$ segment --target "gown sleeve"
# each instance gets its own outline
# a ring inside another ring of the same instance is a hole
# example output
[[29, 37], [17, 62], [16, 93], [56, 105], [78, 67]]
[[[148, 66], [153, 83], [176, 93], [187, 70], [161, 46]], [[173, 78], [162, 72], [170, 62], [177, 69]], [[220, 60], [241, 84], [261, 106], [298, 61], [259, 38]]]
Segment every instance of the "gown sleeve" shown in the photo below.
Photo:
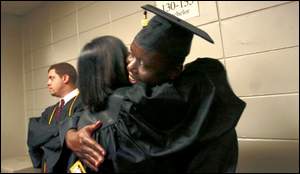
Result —
[[[97, 142], [103, 146], [107, 153], [104, 164], [101, 168], [102, 171], [129, 172], [133, 171], [144, 172], [147, 168], [151, 171], [155, 171], [150, 163], [156, 164], [155, 160], [160, 159], [165, 165], [169, 165], [165, 157], [169, 156], [175, 152], [183, 151], [183, 149], [191, 144], [197, 137], [200, 128], [204, 120], [210, 104], [214, 95], [214, 88], [206, 78], [204, 78], [196, 83], [191, 85], [187, 91], [181, 91], [175, 88], [173, 84], [168, 83], [153, 88], [141, 83], [129, 88], [123, 88], [117, 91], [109, 98], [108, 109], [102, 112], [95, 114], [85, 114], [79, 121], [79, 127], [80, 127], [98, 120], [104, 121], [103, 126], [99, 129], [93, 135]], [[202, 100], [196, 105], [190, 105], [197, 99], [186, 96], [191, 96], [199, 94]], [[200, 82], [205, 82], [206, 86], [198, 87]], [[189, 114], [190, 118], [184, 116]]]
[[32, 118], [31, 117], [29, 121], [28, 132], [28, 136], [27, 143], [29, 150], [29, 154], [31, 158], [34, 167], [40, 167], [44, 152], [43, 151], [42, 146], [45, 146], [53, 148], [58, 148], [58, 142], [57, 138], [55, 141], [54, 137], [57, 137], [58, 133], [57, 128], [53, 125], [48, 125], [47, 117], [51, 114], [51, 107], [49, 107], [43, 112], [41, 117]]
[[[142, 83], [139, 83], [130, 88], [123, 88], [118, 90], [109, 98], [108, 107], [105, 111], [92, 114], [86, 113], [79, 121], [80, 126], [99, 120], [105, 121], [103, 126], [99, 129], [93, 135], [97, 142], [103, 146], [106, 151], [105, 161], [101, 168], [102, 171], [127, 172], [138, 172], [143, 173], [147, 171], [172, 173], [185, 172], [188, 166], [194, 158], [199, 157], [199, 161], [191, 163], [196, 166], [200, 165], [206, 157], [215, 160], [224, 159], [232, 154], [221, 154], [224, 150], [221, 145], [224, 143], [224, 136], [230, 140], [236, 140], [234, 128], [246, 104], [238, 98], [232, 91], [227, 81], [225, 70], [221, 64], [212, 60], [201, 59], [189, 64], [180, 77], [172, 83], [165, 83], [154, 87], [150, 87]], [[218, 164], [207, 164], [214, 168], [218, 169]], [[216, 150], [215, 153], [209, 153], [209, 149]]]

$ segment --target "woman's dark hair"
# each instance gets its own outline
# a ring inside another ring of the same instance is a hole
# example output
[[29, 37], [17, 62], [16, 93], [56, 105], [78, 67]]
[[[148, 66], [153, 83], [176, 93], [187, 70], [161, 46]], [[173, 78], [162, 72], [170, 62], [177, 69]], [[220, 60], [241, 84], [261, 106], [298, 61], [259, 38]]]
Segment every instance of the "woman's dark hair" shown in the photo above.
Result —
[[111, 36], [103, 36], [94, 39], [90, 42], [85, 45], [81, 52], [80, 56], [78, 60], [78, 85], [81, 95], [81, 99], [83, 103], [87, 108], [91, 112], [97, 112], [105, 109], [106, 105], [106, 101], [109, 95], [117, 88], [128, 85], [130, 84], [128, 80], [128, 73], [126, 69], [126, 59], [128, 55], [128, 51], [127, 48], [121, 40], [115, 37]]

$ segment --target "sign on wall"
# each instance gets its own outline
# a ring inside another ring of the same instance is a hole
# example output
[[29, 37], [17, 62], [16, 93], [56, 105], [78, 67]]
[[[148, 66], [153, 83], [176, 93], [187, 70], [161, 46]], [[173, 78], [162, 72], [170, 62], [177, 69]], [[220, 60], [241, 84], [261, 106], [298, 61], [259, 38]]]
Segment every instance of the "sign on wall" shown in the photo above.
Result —
[[181, 19], [185, 20], [192, 17], [199, 16], [199, 12], [198, 1], [156, 1], [156, 7], [157, 7], [167, 12], [176, 16]]

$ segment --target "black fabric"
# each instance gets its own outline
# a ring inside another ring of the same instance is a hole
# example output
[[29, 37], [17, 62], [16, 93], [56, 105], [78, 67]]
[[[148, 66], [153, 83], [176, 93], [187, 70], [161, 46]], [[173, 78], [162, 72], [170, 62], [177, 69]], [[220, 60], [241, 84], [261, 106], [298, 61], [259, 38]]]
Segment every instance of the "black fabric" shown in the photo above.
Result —
[[236, 96], [231, 89], [228, 83], [225, 70], [222, 64], [217, 60], [206, 58], [201, 58], [187, 65], [181, 76], [173, 83], [167, 83], [151, 88], [146, 85], [141, 83], [137, 84], [130, 88], [122, 88], [118, 90], [110, 97], [107, 110], [96, 114], [92, 114], [85, 112], [84, 116], [80, 118], [78, 125], [80, 127], [93, 122], [98, 119], [104, 121], [104, 125], [94, 133], [94, 137], [105, 149], [107, 153], [104, 164], [100, 167], [101, 173], [177, 173], [226, 172], [235, 172], [238, 154], [237, 138], [235, 128], [245, 106], [245, 103]]
[[80, 117], [82, 114], [84, 110], [83, 110], [79, 112], [77, 112], [73, 114], [71, 119], [65, 119], [65, 120], [60, 122], [59, 127], [59, 133], [61, 145], [63, 146], [65, 141], [65, 136], [66, 132], [70, 129], [77, 129], [78, 122]]
[[[60, 140], [59, 129], [58, 127], [59, 123], [55, 119], [55, 112], [49, 126], [49, 120], [52, 113], [54, 109], [58, 104], [56, 104], [45, 109], [45, 110], [40, 117], [30, 118], [29, 122], [27, 143], [29, 150], [29, 154], [31, 158], [34, 168], [40, 168], [43, 162], [46, 161], [47, 167], [47, 172], [61, 171], [65, 170], [66, 163], [62, 159], [58, 162], [60, 158], [62, 150], [62, 143]], [[69, 109], [72, 103], [75, 98], [66, 103], [63, 109], [60, 114], [60, 121], [72, 118], [68, 116]], [[71, 113], [74, 113], [83, 111], [83, 107], [81, 102], [78, 97], [73, 105]], [[64, 153], [71, 153], [66, 150]]]
[[148, 25], [141, 30], [136, 36], [133, 40], [140, 46], [146, 50], [152, 52], [157, 52], [167, 57], [170, 57], [183, 63], [185, 57], [189, 54], [191, 46], [193, 35], [195, 34], [208, 41], [213, 43], [213, 41], [208, 34], [204, 31], [180, 19], [173, 15], [167, 13], [153, 6], [149, 5], [142, 6], [144, 9], [152, 12], [156, 15], [150, 20]]
[[[207, 41], [211, 43], [215, 43], [214, 42], [210, 36], [204, 31], [196, 27], [185, 21], [180, 19], [177, 17], [151, 5], [147, 4], [147, 5], [142, 6], [142, 8], [155, 14], [158, 16], [159, 16], [165, 20], [163, 21], [168, 21], [168, 23], [171, 23], [183, 29], [192, 34], [195, 34], [199, 36]], [[163, 31], [164, 29], [160, 30]], [[175, 37], [177, 37], [176, 35]]]

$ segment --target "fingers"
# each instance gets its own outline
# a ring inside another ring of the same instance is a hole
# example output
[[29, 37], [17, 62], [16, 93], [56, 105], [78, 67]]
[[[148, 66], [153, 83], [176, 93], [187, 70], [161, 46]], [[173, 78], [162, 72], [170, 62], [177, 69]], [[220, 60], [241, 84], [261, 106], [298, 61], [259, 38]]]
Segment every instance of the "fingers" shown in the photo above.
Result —
[[[80, 144], [82, 147], [91, 148], [91, 151], [96, 151], [93, 153], [98, 154], [104, 156], [105, 156], [105, 151], [102, 146], [99, 145], [91, 136], [92, 135], [88, 135], [87, 130], [88, 129], [80, 129], [79, 132], [79, 138]], [[100, 122], [98, 122], [92, 125], [90, 126], [100, 126], [98, 125], [103, 123]]]
[[82, 144], [82, 149], [84, 152], [85, 153], [92, 157], [94, 159], [96, 159], [96, 164], [94, 165], [97, 165], [97, 163], [102, 162], [104, 158], [105, 154], [105, 150], [97, 143], [96, 142], [94, 139], [86, 137], [86, 138], [83, 139]]
[[98, 120], [96, 123], [86, 126], [85, 127], [85, 128], [89, 134], [90, 135], [97, 129], [101, 127], [102, 126], [102, 122]]
[[98, 170], [98, 168], [92, 164], [87, 160], [82, 160], [88, 167], [97, 172]]
[[102, 162], [99, 164], [99, 163], [97, 164], [96, 160], [92, 158], [92, 157], [87, 154], [83, 153], [82, 155], [82, 153], [74, 152], [77, 157], [91, 168], [96, 171], [98, 170], [95, 170], [99, 167]]
[[83, 161], [91, 168], [96, 171], [97, 171], [96, 169], [101, 165], [104, 159], [104, 156], [98, 155], [98, 156], [91, 150], [93, 149], [87, 148], [82, 148], [80, 152], [75, 152], [75, 155], [81, 159]]
[[93, 125], [95, 126], [94, 129], [95, 130], [101, 127], [103, 123], [99, 120]]
[[97, 171], [99, 166], [100, 166], [104, 159], [105, 153], [105, 151], [102, 146], [99, 145], [91, 136], [92, 133], [97, 129], [102, 126], [102, 122], [101, 121], [97, 121], [96, 123], [86, 126], [77, 131], [78, 139], [76, 140], [80, 143], [76, 150], [75, 154], [86, 164], [93, 170]]
[[76, 156], [80, 158], [80, 160], [84, 163], [90, 168], [95, 171], [98, 171], [98, 168], [99, 166], [92, 165], [94, 164], [91, 158], [86, 155], [81, 155], [81, 153], [74, 152]]
[[83, 144], [87, 146], [92, 149], [96, 153], [100, 155], [105, 156], [105, 152], [104, 148], [93, 139], [92, 138], [88, 138], [86, 137], [83, 142]]

